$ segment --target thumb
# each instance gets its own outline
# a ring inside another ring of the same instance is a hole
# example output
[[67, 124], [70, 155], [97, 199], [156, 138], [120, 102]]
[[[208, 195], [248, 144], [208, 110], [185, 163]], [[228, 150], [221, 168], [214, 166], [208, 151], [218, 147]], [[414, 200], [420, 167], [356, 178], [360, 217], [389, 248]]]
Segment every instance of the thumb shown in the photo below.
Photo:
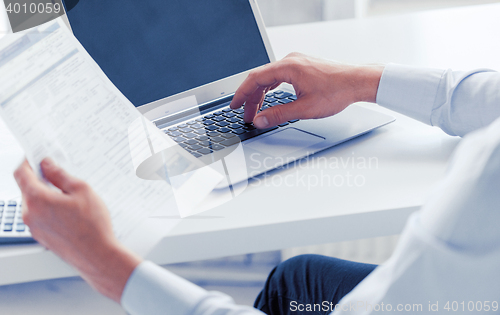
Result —
[[311, 104], [308, 104], [305, 99], [299, 99], [295, 101], [287, 104], [277, 105], [262, 111], [255, 116], [253, 123], [257, 128], [262, 129], [272, 127], [286, 122], [290, 120], [299, 119], [310, 118], [308, 114], [311, 108]]
[[64, 170], [62, 168], [55, 164], [53, 160], [49, 158], [45, 158], [40, 164], [44, 177], [51, 183], [62, 191], [66, 193], [70, 193], [76, 190], [79, 186], [80, 180], [70, 175]]

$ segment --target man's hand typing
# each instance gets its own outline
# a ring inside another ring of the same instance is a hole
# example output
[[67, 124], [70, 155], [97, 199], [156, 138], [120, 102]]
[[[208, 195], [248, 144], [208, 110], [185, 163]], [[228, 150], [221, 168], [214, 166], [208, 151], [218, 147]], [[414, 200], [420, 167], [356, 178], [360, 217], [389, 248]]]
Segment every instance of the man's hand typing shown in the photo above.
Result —
[[[356, 66], [332, 62], [310, 57], [296, 53], [292, 53], [285, 58], [277, 62], [263, 66], [251, 72], [236, 92], [231, 104], [231, 108], [238, 108], [245, 104], [245, 111], [244, 118], [245, 122], [253, 122], [257, 128], [265, 128], [277, 125], [293, 119], [307, 119], [322, 118], [339, 113], [351, 104], [360, 101], [375, 102], [379, 82], [384, 66]], [[263, 102], [266, 93], [284, 82], [292, 84], [296, 92], [298, 99], [291, 103], [272, 107], [257, 114]]]

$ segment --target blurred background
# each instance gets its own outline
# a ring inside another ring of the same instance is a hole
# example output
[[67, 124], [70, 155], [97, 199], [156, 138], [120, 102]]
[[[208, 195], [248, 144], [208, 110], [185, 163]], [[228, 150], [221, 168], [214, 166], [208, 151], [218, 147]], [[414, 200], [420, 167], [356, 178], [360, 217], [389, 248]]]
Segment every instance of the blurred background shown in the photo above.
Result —
[[[313, 246], [286, 249], [279, 251], [259, 253], [165, 266], [168, 269], [209, 290], [217, 290], [231, 295], [237, 303], [251, 305], [264, 284], [268, 274], [278, 263], [299, 254], [314, 253], [368, 263], [380, 264], [389, 258], [398, 240], [398, 235]], [[500, 0], [257, 0], [267, 27], [304, 23], [343, 19], [362, 19], [376, 16], [400, 14], [425, 10], [500, 2]], [[0, 287], [0, 314], [48, 314], [55, 315], [78, 314], [125, 314], [118, 305], [102, 297], [94, 291], [79, 278], [63, 279], [13, 285]], [[27, 309], [37, 309], [36, 313], [27, 313]]]
[[386, 15], [397, 14], [436, 9], [460, 6], [474, 5], [499, 2], [498, 0], [256, 0], [259, 6], [263, 17], [267, 26], [274, 26], [342, 19], [363, 18]]

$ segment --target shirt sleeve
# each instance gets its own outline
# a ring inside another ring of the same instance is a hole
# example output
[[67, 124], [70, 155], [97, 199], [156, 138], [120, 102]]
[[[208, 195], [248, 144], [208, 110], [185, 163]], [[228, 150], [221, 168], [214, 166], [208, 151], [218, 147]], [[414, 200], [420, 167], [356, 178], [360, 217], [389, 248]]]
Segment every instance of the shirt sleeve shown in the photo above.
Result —
[[[498, 309], [500, 286], [500, 273], [497, 268], [500, 258], [500, 230], [497, 225], [500, 220], [500, 195], [497, 190], [500, 185], [500, 118], [492, 124], [469, 134], [462, 140], [453, 156], [446, 176], [436, 188], [421, 210], [411, 216], [402, 234], [397, 247], [389, 260], [377, 268], [352, 291], [341, 300], [334, 314], [392, 314], [396, 311], [410, 313], [438, 314], [451, 311], [479, 313], [481, 307], [494, 303]], [[458, 304], [463, 302], [464, 306], [458, 310]]]
[[246, 306], [236, 305], [230, 296], [217, 292], [209, 292], [198, 286], [184, 279], [149, 261], [145, 261], [138, 265], [128, 280], [121, 298], [121, 303], [124, 309], [131, 315], [189, 315], [263, 315], [263, 313], [253, 308]]
[[468, 72], [432, 69], [392, 64], [388, 64], [385, 68], [381, 78], [377, 95], [377, 103], [380, 105], [408, 116], [430, 125], [439, 127], [448, 134], [456, 136], [463, 136], [468, 133], [488, 125], [500, 116], [500, 73], [486, 69], [480, 69]]

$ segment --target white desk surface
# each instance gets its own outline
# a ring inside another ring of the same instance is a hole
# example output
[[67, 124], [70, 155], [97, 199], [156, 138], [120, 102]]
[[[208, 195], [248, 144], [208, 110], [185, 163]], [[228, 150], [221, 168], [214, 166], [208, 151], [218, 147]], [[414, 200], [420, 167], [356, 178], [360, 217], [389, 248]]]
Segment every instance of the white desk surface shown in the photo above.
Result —
[[[422, 205], [429, 191], [444, 174], [447, 162], [459, 139], [448, 136], [439, 130], [371, 104], [365, 104], [380, 111], [389, 112], [397, 118], [396, 122], [369, 134], [322, 152], [300, 165], [270, 174], [277, 175], [275, 182], [253, 182], [244, 193], [228, 203], [194, 217], [185, 219], [164, 238], [147, 258], [159, 263], [164, 264], [323, 243], [395, 234], [401, 231], [408, 216]], [[500, 5], [496, 4], [363, 20], [348, 20], [271, 28], [268, 32], [278, 59], [290, 52], [296, 51], [341, 61], [357, 63], [379, 63], [394, 62], [417, 65], [461, 69], [484, 67], [500, 69], [500, 43], [495, 35], [500, 26]], [[74, 271], [52, 254], [35, 245], [0, 247], [0, 285], [75, 275]], [[365, 184], [360, 187], [325, 185], [308, 188], [300, 179], [342, 176], [346, 182], [348, 171], [351, 176], [362, 176]], [[354, 156], [359, 161], [372, 158], [372, 167], [367, 169], [351, 163]], [[15, 163], [10, 163], [22, 154], [11, 148], [8, 166], [13, 170]], [[287, 184], [276, 185], [278, 180], [289, 175]], [[335, 157], [339, 164], [334, 166]], [[0, 192], [6, 189], [0, 185]]]

